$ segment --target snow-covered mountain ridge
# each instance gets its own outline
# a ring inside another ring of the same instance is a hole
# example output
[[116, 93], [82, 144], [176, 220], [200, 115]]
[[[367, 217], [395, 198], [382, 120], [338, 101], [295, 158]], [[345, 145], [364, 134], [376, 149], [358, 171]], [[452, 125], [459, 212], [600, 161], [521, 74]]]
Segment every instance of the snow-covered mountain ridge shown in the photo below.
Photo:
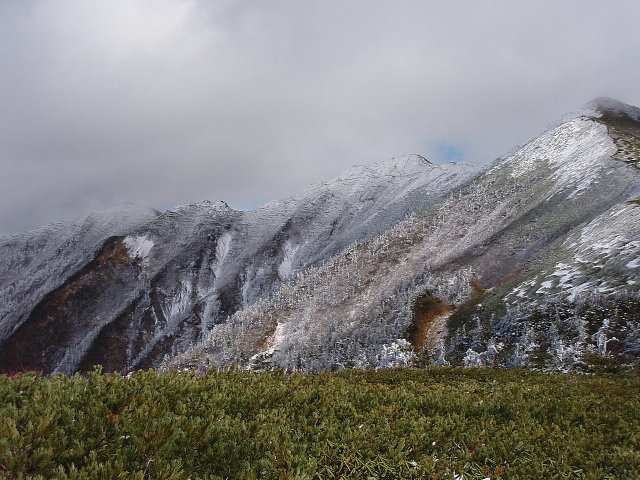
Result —
[[75, 223], [61, 224], [0, 239], [0, 300], [0, 368], [71, 372], [101, 363], [110, 371], [155, 366], [167, 353], [179, 353], [239, 309], [250, 305], [305, 268], [324, 261], [355, 242], [371, 239], [413, 212], [429, 206], [476, 175], [481, 166], [454, 164], [434, 165], [419, 156], [413, 155], [352, 169], [332, 181], [314, 185], [298, 195], [244, 212], [231, 209], [223, 202], [186, 204], [159, 215], [150, 212], [122, 213], [120, 221], [106, 222], [98, 214]]
[[438, 203], [396, 225], [372, 241], [356, 244], [321, 267], [310, 270], [272, 295], [235, 314], [230, 321], [214, 327], [200, 344], [167, 362], [166, 366], [194, 368], [240, 364], [253, 368], [274, 367], [313, 369], [417, 364], [426, 360], [459, 365], [492, 365], [561, 368], [587, 368], [594, 355], [607, 356], [620, 363], [636, 363], [640, 357], [640, 308], [638, 259], [640, 255], [640, 174], [637, 170], [638, 154], [628, 145], [639, 146], [638, 109], [600, 98], [590, 106], [589, 113], [559, 124], [514, 152]]
[[577, 114], [555, 123], [545, 132], [486, 167], [458, 164], [435, 165], [415, 154], [368, 166], [354, 167], [334, 180], [313, 185], [298, 195], [243, 212], [231, 209], [223, 202], [186, 204], [159, 215], [147, 211], [117, 215], [118, 221], [103, 223], [97, 216], [0, 239], [0, 369], [73, 372], [101, 364], [109, 371], [160, 366], [198, 369], [235, 364], [253, 368], [279, 367], [309, 370], [363, 366], [417, 365], [427, 361], [447, 364], [586, 368], [596, 356], [631, 365], [640, 359], [640, 110], [609, 99], [597, 99]]

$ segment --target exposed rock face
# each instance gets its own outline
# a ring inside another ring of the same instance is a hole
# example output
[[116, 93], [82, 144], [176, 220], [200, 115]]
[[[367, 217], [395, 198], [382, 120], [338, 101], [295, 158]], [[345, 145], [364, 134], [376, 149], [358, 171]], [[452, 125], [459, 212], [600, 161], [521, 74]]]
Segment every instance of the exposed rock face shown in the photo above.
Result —
[[234, 211], [222, 202], [185, 205], [158, 216], [152, 212], [112, 214], [106, 221], [101, 215], [91, 216], [78, 223], [62, 224], [0, 239], [0, 300], [0, 368], [6, 370], [36, 370], [69, 373], [101, 364], [108, 370], [124, 370], [157, 366], [165, 355], [183, 351], [238, 310], [247, 307], [274, 291], [282, 282], [293, 279], [298, 272], [329, 259], [352, 244], [374, 238], [410, 214], [432, 205], [456, 188], [471, 180], [482, 169], [478, 166], [457, 164], [434, 165], [419, 156], [409, 156], [368, 167], [355, 167], [333, 181], [313, 186], [300, 195], [246, 212]]
[[[636, 363], [640, 357], [640, 174], [638, 164], [640, 110], [608, 99], [595, 100], [589, 112], [555, 126], [441, 200], [370, 241], [354, 245], [321, 266], [309, 270], [271, 295], [234, 314], [226, 323], [213, 326], [202, 342], [166, 364], [170, 366], [200, 368], [238, 364], [254, 368], [317, 369], [415, 364], [428, 357], [431, 361], [469, 366], [478, 365], [528, 366], [556, 368], [586, 368], [593, 355], [608, 356], [620, 363]], [[430, 297], [431, 305], [420, 309], [419, 300]]]

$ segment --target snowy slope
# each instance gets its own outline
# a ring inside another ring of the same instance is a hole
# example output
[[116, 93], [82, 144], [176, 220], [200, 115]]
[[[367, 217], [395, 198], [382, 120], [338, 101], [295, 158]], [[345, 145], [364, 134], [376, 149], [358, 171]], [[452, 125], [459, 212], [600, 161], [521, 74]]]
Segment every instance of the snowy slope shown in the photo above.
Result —
[[[370, 239], [388, 229], [411, 213], [436, 203], [454, 189], [471, 180], [481, 169], [477, 166], [457, 164], [433, 165], [421, 157], [412, 155], [365, 167], [355, 167], [334, 180], [313, 186], [296, 196], [245, 212], [235, 211], [222, 202], [184, 205], [158, 216], [110, 230], [91, 225], [91, 218], [85, 221], [86, 226], [62, 225], [42, 235], [54, 238], [55, 245], [41, 250], [41, 255], [24, 253], [25, 246], [37, 242], [33, 233], [23, 234], [21, 243], [7, 238], [1, 268], [28, 277], [30, 273], [19, 269], [24, 255], [32, 255], [40, 269], [41, 284], [37, 292], [24, 283], [2, 284], [8, 307], [0, 322], [5, 334], [0, 339], [0, 365], [6, 369], [33, 368], [49, 371], [70, 372], [100, 363], [111, 371], [157, 365], [165, 354], [183, 351], [216, 325], [222, 324], [240, 308], [247, 307], [272, 292], [280, 283], [294, 278], [297, 272], [325, 261], [353, 243]], [[89, 239], [78, 233], [83, 227], [99, 233]]]
[[237, 364], [255, 368], [280, 367], [313, 370], [359, 366], [415, 365], [427, 361], [460, 365], [496, 365], [556, 368], [587, 368], [594, 355], [607, 356], [619, 363], [634, 364], [640, 359], [640, 110], [609, 99], [597, 99], [576, 115], [568, 117], [487, 168], [457, 164], [434, 165], [415, 155], [351, 169], [332, 181], [314, 185], [294, 197], [272, 202], [247, 212], [233, 210], [223, 202], [186, 204], [160, 215], [147, 211], [102, 212], [75, 223], [60, 224], [0, 239], [0, 369], [73, 372], [101, 364], [109, 371], [158, 366], [167, 355], [165, 366], [200, 368]]
[[158, 213], [153, 210], [127, 205], [120, 208], [100, 211], [79, 220], [54, 224], [31, 231], [12, 235], [0, 238], [0, 342], [24, 321], [26, 313], [48, 293], [64, 284], [67, 279], [93, 257], [106, 238], [116, 235], [120, 235], [155, 218]]
[[640, 358], [639, 319], [640, 314], [638, 261], [640, 173], [637, 168], [637, 109], [599, 98], [581, 116], [564, 121], [501, 160], [462, 188], [368, 242], [357, 244], [320, 267], [312, 269], [272, 295], [235, 314], [227, 323], [214, 326], [203, 342], [168, 362], [167, 366], [198, 368], [239, 364], [255, 368], [315, 369], [413, 364], [428, 358], [435, 362], [465, 365], [540, 366], [558, 368], [586, 368], [591, 354], [610, 355], [621, 363], [634, 363]]

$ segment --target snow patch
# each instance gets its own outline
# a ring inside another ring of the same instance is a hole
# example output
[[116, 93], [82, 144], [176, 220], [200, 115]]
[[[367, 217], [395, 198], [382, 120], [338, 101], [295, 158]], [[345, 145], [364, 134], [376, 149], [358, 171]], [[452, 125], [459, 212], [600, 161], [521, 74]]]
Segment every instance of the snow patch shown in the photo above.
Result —
[[293, 274], [294, 270], [293, 265], [295, 256], [301, 245], [296, 245], [294, 246], [290, 240], [287, 240], [284, 245], [284, 255], [283, 259], [281, 263], [278, 267], [278, 273], [281, 279], [284, 280], [288, 278]]
[[128, 253], [131, 258], [138, 259], [146, 261], [150, 252], [154, 245], [154, 242], [145, 236], [138, 236], [134, 237], [128, 236], [123, 240], [123, 242], [127, 249]]
[[508, 295], [511, 296], [515, 296], [520, 298], [524, 298], [527, 297], [527, 293], [530, 288], [534, 286], [535, 282], [535, 280], [529, 280], [514, 288], [512, 292]]
[[178, 287], [173, 294], [167, 297], [166, 304], [162, 304], [163, 313], [168, 320], [182, 319], [185, 314], [189, 312], [193, 290], [191, 282], [181, 280]]
[[230, 232], [225, 232], [218, 238], [215, 253], [215, 259], [211, 266], [213, 272], [216, 279], [221, 275], [222, 271], [222, 265], [230, 250], [232, 236]]
[[564, 263], [559, 263], [555, 265], [555, 271], [550, 275], [560, 277], [559, 280], [558, 287], [561, 288], [572, 287], [572, 280], [577, 276], [579, 272], [578, 268]]
[[541, 283], [540, 287], [536, 290], [535, 294], [544, 294], [550, 289], [553, 287], [553, 281], [548, 280]]

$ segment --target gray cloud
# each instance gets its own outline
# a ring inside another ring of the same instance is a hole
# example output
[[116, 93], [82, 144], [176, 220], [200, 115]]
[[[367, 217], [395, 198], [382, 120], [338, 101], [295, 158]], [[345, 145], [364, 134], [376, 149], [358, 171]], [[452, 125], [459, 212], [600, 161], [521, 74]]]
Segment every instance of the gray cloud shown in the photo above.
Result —
[[383, 1], [264, 2], [252, 1], [112, 1], [53, 0], [0, 3], [0, 235], [130, 201], [165, 209], [184, 202], [223, 199], [239, 209], [294, 193], [313, 182], [327, 179], [353, 164], [373, 162], [412, 151], [440, 161], [447, 152], [463, 153], [464, 161], [487, 162], [536, 133], [557, 117], [603, 94], [637, 105], [640, 101], [640, 66], [637, 61], [639, 4], [635, 0], [610, 3], [591, 1], [536, 2], [486, 1], [469, 2]]

